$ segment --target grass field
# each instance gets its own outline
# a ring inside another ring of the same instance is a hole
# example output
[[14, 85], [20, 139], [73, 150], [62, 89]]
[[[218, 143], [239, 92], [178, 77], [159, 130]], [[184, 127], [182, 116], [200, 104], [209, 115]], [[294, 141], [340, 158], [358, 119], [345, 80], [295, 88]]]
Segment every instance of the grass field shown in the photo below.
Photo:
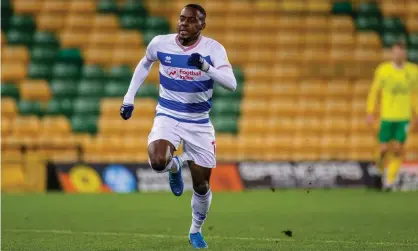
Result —
[[[418, 193], [380, 193], [362, 190], [313, 190], [309, 193], [302, 190], [291, 190], [287, 191], [258, 191], [238, 193], [214, 193], [211, 211], [204, 227], [203, 233], [211, 250], [241, 251], [248, 250], [333, 250], [418, 250]], [[187, 193], [178, 198], [168, 193], [140, 194], [65, 195], [61, 194], [37, 195], [2, 195], [2, 250], [55, 251], [78, 250], [82, 251], [191, 250], [187, 238], [191, 218], [190, 199], [191, 194]], [[293, 234], [290, 238], [284, 234], [284, 230], [291, 230]]]

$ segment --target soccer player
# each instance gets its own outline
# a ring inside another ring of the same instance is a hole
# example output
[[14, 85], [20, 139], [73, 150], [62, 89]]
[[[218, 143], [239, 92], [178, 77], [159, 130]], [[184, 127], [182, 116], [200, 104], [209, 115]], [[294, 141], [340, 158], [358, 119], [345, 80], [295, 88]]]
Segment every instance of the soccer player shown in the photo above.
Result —
[[[148, 138], [148, 144], [149, 164], [154, 171], [159, 173], [168, 172], [170, 187], [174, 195], [179, 196], [183, 193], [182, 169], [184, 161], [188, 161], [193, 182], [193, 193], [191, 202], [192, 212], [192, 222], [189, 234], [189, 241], [194, 248], [206, 248], [207, 244], [201, 234], [201, 229], [209, 211], [212, 195], [209, 184], [212, 168], [216, 166], [215, 147], [215, 133], [209, 117], [214, 82], [231, 91], [235, 91], [237, 83], [235, 78], [224, 47], [218, 42], [200, 34], [205, 28], [206, 12], [202, 6], [195, 4], [187, 4], [181, 12], [177, 26], [177, 34], [161, 35], [154, 37], [147, 48], [146, 53], [137, 66], [120, 110], [121, 117], [126, 120], [131, 117], [134, 109], [134, 98], [137, 91], [148, 75], [153, 62], [159, 61], [160, 84], [159, 99], [153, 126]], [[182, 140], [185, 153], [181, 156], [173, 156]]]
[[[368, 96], [367, 103], [367, 121], [372, 125], [375, 120], [375, 111], [376, 103], [379, 93], [381, 100], [380, 123], [380, 131], [378, 136], [380, 147], [376, 161], [377, 166], [381, 175], [384, 175], [385, 163], [388, 162], [386, 177], [383, 182], [384, 190], [388, 191], [392, 190], [396, 178], [401, 165], [404, 152], [404, 144], [406, 140], [411, 120], [418, 122], [417, 118], [418, 112], [417, 100], [418, 86], [418, 67], [412, 63], [406, 61], [406, 43], [402, 40], [398, 40], [392, 47], [392, 60], [390, 61], [381, 63], [376, 69], [373, 83]], [[389, 142], [393, 142], [393, 148], [389, 149]]]

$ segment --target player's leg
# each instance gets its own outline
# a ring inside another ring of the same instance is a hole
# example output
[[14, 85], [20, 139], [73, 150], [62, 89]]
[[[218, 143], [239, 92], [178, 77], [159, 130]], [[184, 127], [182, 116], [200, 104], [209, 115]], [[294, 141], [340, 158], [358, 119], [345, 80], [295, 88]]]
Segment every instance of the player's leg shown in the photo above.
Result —
[[379, 143], [379, 147], [376, 158], [376, 167], [378, 168], [380, 175], [383, 175], [384, 173], [386, 162], [388, 158], [389, 152], [389, 143], [393, 136], [392, 123], [388, 121], [381, 121], [380, 129], [378, 137]]
[[196, 248], [203, 248], [207, 247], [207, 245], [203, 238], [202, 233], [202, 227], [207, 217], [210, 207], [212, 199], [212, 193], [210, 189], [210, 178], [212, 169], [204, 167], [198, 165], [191, 160], [189, 163], [193, 184], [193, 193], [191, 202], [192, 212], [192, 221], [189, 233], [189, 239], [191, 244]]
[[393, 148], [392, 152], [393, 152], [389, 160], [389, 163], [386, 178], [385, 186], [389, 189], [393, 188], [394, 183], [398, 174], [398, 172], [401, 166], [404, 154], [404, 144], [407, 138], [409, 122], [406, 121], [402, 122], [395, 122], [395, 132]]
[[170, 118], [162, 117], [156, 117], [154, 121], [153, 127], [148, 139], [148, 144], [149, 164], [154, 171], [160, 173], [169, 172], [170, 187], [174, 195], [179, 196], [183, 193], [184, 185], [181, 171], [183, 162], [179, 156], [174, 156], [174, 153], [180, 143], [181, 140], [176, 130], [178, 122]]

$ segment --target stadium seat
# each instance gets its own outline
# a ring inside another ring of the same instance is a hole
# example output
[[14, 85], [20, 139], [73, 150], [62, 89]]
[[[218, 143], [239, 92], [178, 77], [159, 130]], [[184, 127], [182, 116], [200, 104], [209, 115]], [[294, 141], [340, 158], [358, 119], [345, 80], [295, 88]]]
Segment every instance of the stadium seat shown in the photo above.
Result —
[[29, 60], [29, 56], [28, 49], [24, 46], [7, 46], [2, 49], [2, 60], [3, 62], [14, 63], [22, 63], [27, 64]]
[[43, 114], [42, 109], [40, 102], [36, 101], [31, 101], [21, 100], [18, 102], [18, 106], [19, 114], [22, 115], [35, 115], [39, 116]]
[[351, 4], [350, 1], [337, 1], [336, 3], [335, 1], [332, 7], [332, 13], [336, 15], [350, 15], [353, 13], [353, 9]]
[[382, 14], [385, 16], [403, 16], [406, 12], [406, 8], [407, 8], [406, 4], [398, 4], [395, 2], [386, 1], [382, 1], [380, 4], [382, 10]]
[[116, 16], [112, 14], [98, 14], [100, 15], [96, 15], [93, 20], [93, 29], [97, 30], [106, 31], [113, 31], [118, 29], [119, 27], [119, 23]]
[[110, 13], [117, 14], [118, 10], [118, 8], [116, 0], [99, 0], [97, 4], [97, 10], [99, 13], [112, 14]]
[[97, 127], [96, 120], [97, 122], [97, 117], [90, 115], [73, 115], [71, 119], [71, 123], [72, 131], [75, 133], [86, 133], [95, 134], [97, 131]]
[[95, 97], [99, 98], [103, 96], [104, 96], [104, 83], [100, 81], [82, 80], [78, 85], [77, 97]]
[[71, 127], [69, 121], [66, 117], [62, 116], [57, 116], [49, 117], [51, 116], [47, 116], [42, 119], [42, 129], [41, 129], [43, 134], [46, 135], [50, 134], [51, 135], [62, 136], [71, 132]]
[[64, 15], [47, 13], [42, 12], [40, 13], [39, 13], [36, 19], [36, 24], [38, 29], [43, 31], [47, 31], [54, 32], [59, 31], [63, 29], [65, 25], [65, 19], [66, 17]]
[[56, 14], [63, 15], [67, 13], [69, 9], [69, 7], [70, 1], [52, 0], [47, 0], [49, 1], [44, 1], [43, 3], [41, 12], [46, 13]]
[[408, 39], [408, 44], [410, 48], [414, 49], [418, 49], [418, 33], [410, 33]]
[[6, 62], [2, 63], [2, 81], [7, 82], [19, 82], [24, 79], [27, 75], [27, 71], [28, 71], [26, 66], [27, 65], [22, 62], [18, 63], [13, 63]]
[[14, 13], [21, 15], [35, 15], [39, 13], [41, 9], [42, 5], [42, 1], [22, 0], [14, 0], [13, 3], [13, 9]]
[[31, 58], [32, 62], [37, 63], [45, 63], [43, 64], [53, 63], [55, 60], [58, 52], [56, 49], [52, 48], [47, 48], [40, 46], [34, 46], [31, 50]]
[[2, 119], [4, 118], [8, 118], [10, 119], [16, 117], [17, 113], [17, 108], [16, 101], [12, 98], [6, 97], [2, 97], [1, 100], [1, 115]]
[[367, 2], [361, 2], [359, 6], [357, 11], [359, 15], [372, 16], [381, 16], [380, 11], [378, 6], [377, 3], [371, 1], [369, 2], [365, 1]]
[[85, 63], [88, 64], [94, 64], [99, 65], [103, 67], [110, 67], [112, 64], [113, 55], [113, 51], [111, 51], [105, 48], [98, 48], [92, 47], [85, 50], [84, 51], [84, 55]]
[[213, 125], [216, 131], [220, 133], [227, 133], [236, 134], [238, 130], [237, 129], [237, 119], [236, 117], [226, 116], [211, 116], [211, 122]]
[[357, 47], [366, 48], [373, 48], [380, 49], [381, 47], [381, 42], [380, 38], [378, 34], [374, 32], [360, 32], [356, 34], [356, 43]]
[[96, 10], [96, 0], [85, 0], [81, 1], [77, 0], [72, 0], [69, 7], [69, 12], [72, 13], [94, 13]]
[[352, 18], [348, 16], [332, 16], [330, 20], [330, 26], [333, 32], [334, 31], [338, 31], [350, 33], [354, 31], [354, 27]]
[[370, 16], [361, 16], [361, 15], [356, 18], [356, 27], [358, 31], [375, 31], [379, 32], [381, 29], [381, 27], [380, 22], [378, 17]]
[[84, 65], [82, 69], [82, 79], [86, 80], [101, 81], [105, 80], [106, 76], [106, 75], [103, 68], [99, 65], [96, 65], [93, 64], [89, 65]]
[[109, 79], [117, 81], [128, 82], [130, 82], [131, 79], [133, 74], [132, 70], [127, 66], [121, 65], [117, 66], [115, 66], [111, 68], [109, 73], [108, 74]]
[[131, 15], [122, 15], [119, 20], [121, 28], [125, 29], [134, 30], [140, 30], [144, 31], [146, 27], [146, 18], [145, 16]]
[[145, 16], [147, 15], [147, 11], [142, 1], [126, 1], [121, 7], [119, 11], [123, 14], [128, 14], [141, 16]]
[[69, 80], [78, 80], [80, 77], [80, 68], [73, 64], [59, 63], [55, 63], [52, 69], [52, 76], [54, 79]]
[[82, 49], [86, 47], [87, 47], [88, 43], [89, 36], [89, 32], [84, 30], [77, 30], [75, 31], [67, 29], [64, 29], [60, 34], [60, 43], [62, 48], [78, 48]]
[[408, 17], [406, 22], [407, 30], [410, 32], [418, 32], [418, 23], [416, 21], [416, 16], [411, 16], [409, 17]]
[[20, 93], [17, 85], [12, 83], [1, 83], [1, 98], [8, 97], [12, 98], [16, 100], [19, 99]]
[[240, 111], [240, 103], [234, 100], [218, 98], [219, 99], [214, 100], [212, 106], [211, 115], [218, 116], [238, 116]]
[[418, 63], [418, 49], [410, 49], [408, 52], [408, 60], [415, 63]]
[[135, 48], [142, 47], [143, 45], [143, 39], [142, 35], [143, 34], [138, 31], [134, 30], [120, 30], [117, 36], [116, 43], [117, 47], [131, 48]]
[[30, 34], [34, 32], [35, 28], [35, 23], [31, 15], [13, 15], [9, 20], [9, 28], [12, 29], [22, 31]]
[[347, 49], [349, 49], [353, 48], [355, 42], [353, 34], [335, 32], [331, 34], [331, 46], [334, 47], [343, 47]]
[[130, 68], [135, 68], [141, 59], [145, 54], [145, 48], [138, 48], [120, 47], [116, 47], [113, 51], [112, 61], [112, 65], [126, 65], [132, 67]]
[[400, 33], [405, 31], [405, 28], [400, 18], [386, 17], [382, 19], [382, 31], [385, 32], [391, 32]]
[[29, 33], [28, 33], [25, 31], [13, 29], [10, 29], [7, 33], [7, 41], [9, 45], [20, 45], [31, 46], [32, 42], [32, 35]]
[[20, 96], [23, 100], [34, 101], [46, 102], [47, 101], [51, 98], [51, 92], [48, 83], [44, 80], [26, 80], [21, 83], [20, 88]]
[[99, 115], [100, 111], [100, 99], [95, 97], [90, 98], [86, 97], [79, 97], [74, 100], [73, 106], [73, 110], [74, 114], [79, 115], [83, 115], [87, 116], [87, 115], [91, 116], [95, 116]]
[[385, 47], [389, 47], [394, 44], [393, 43], [402, 38], [406, 40], [406, 34], [402, 33], [398, 33], [386, 32], [382, 34], [383, 46]]
[[14, 123], [13, 134], [16, 135], [28, 135], [28, 136], [32, 135], [36, 135], [40, 133], [41, 125], [39, 118], [35, 116], [20, 116], [15, 119]]
[[88, 30], [92, 29], [93, 25], [94, 15], [89, 13], [85, 14], [75, 13], [70, 13], [66, 18], [65, 23], [65, 27], [66, 29], [75, 30]]
[[33, 43], [35, 46], [39, 46], [45, 48], [53, 48], [55, 49], [59, 47], [59, 43], [54, 33], [50, 32], [40, 31], [36, 32], [35, 33], [33, 39]]
[[90, 35], [90, 37], [88, 43], [88, 47], [93, 48], [97, 48], [99, 47], [105, 49], [112, 49], [115, 43], [115, 37], [117, 38], [119, 31], [115, 30], [114, 31], [110, 31], [94, 30]]

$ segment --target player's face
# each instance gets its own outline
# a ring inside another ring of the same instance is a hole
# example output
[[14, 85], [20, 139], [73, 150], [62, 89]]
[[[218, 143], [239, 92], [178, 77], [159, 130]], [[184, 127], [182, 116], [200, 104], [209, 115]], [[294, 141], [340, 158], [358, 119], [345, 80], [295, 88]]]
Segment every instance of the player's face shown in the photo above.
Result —
[[187, 39], [195, 38], [199, 36], [201, 31], [205, 28], [205, 22], [203, 21], [201, 13], [197, 10], [193, 8], [184, 8], [181, 13], [180, 16], [177, 27], [177, 31], [180, 38], [182, 39], [189, 40]]
[[392, 47], [392, 55], [394, 60], [397, 61], [404, 61], [406, 58], [406, 48], [404, 46], [396, 45]]

